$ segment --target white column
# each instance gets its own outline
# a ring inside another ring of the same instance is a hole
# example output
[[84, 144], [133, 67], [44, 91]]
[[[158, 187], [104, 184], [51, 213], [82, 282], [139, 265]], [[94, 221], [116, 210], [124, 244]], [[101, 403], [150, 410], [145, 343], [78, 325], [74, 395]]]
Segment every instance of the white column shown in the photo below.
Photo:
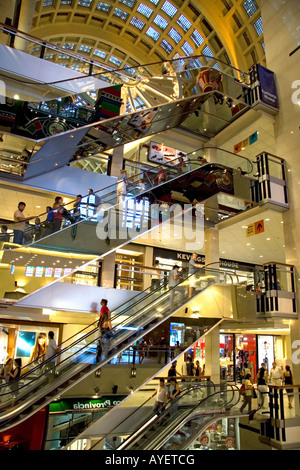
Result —
[[216, 384], [220, 384], [220, 348], [219, 327], [217, 326], [209, 333], [205, 337], [205, 375], [210, 376], [212, 381]]
[[111, 170], [111, 176], [114, 176], [118, 177], [120, 174], [120, 170], [122, 169], [124, 154], [124, 146], [122, 146], [115, 148], [113, 151], [112, 163]]
[[112, 253], [104, 257], [102, 264], [102, 274], [101, 287], [109, 288], [113, 288], [114, 286], [115, 274], [115, 256], [116, 258], [115, 252]]
[[212, 263], [219, 262], [219, 233], [218, 228], [205, 228], [205, 263], [206, 265]]
[[[300, 237], [300, 204], [299, 191], [300, 171], [299, 158], [300, 138], [299, 125], [300, 103], [300, 77], [299, 64], [300, 54], [299, 50], [290, 56], [289, 55], [299, 44], [300, 5], [299, 0], [290, 0], [286, 2], [273, 2], [266, 0], [262, 0], [261, 7], [267, 62], [267, 67], [275, 73], [279, 100], [279, 113], [275, 117], [275, 134], [276, 154], [287, 161], [288, 191], [290, 206], [290, 210], [283, 214], [283, 222], [286, 252], [286, 263], [295, 265], [298, 276], [296, 277], [297, 307], [298, 317], [300, 313], [300, 285], [299, 281], [300, 265], [299, 251]], [[291, 363], [292, 353], [298, 348], [293, 348], [293, 343], [300, 340], [300, 320], [292, 320], [291, 325], [291, 349], [288, 353], [288, 358]], [[300, 383], [300, 364], [295, 361], [291, 364], [295, 384]]]

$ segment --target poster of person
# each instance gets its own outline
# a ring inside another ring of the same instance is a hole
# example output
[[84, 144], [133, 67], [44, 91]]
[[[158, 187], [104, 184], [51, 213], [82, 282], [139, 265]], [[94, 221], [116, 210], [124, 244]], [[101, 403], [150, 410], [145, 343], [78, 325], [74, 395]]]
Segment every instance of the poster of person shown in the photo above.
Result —
[[258, 342], [258, 368], [260, 367], [262, 363], [264, 363], [268, 372], [269, 372], [273, 362], [274, 362], [274, 337], [272, 336], [263, 335], [259, 335], [257, 336]]
[[178, 167], [178, 164], [180, 164], [180, 161], [187, 163], [188, 161], [187, 153], [180, 150], [165, 146], [166, 145], [154, 142], [150, 142], [150, 145], [148, 157], [148, 161], [166, 165]]

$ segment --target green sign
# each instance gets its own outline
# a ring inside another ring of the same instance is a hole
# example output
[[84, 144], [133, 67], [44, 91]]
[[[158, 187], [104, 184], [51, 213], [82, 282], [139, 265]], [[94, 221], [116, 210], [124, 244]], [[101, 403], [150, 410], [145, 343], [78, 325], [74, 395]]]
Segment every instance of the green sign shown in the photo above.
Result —
[[50, 404], [50, 413], [54, 413], [70, 411], [98, 411], [102, 409], [107, 409], [117, 405], [126, 397], [124, 396], [105, 396], [97, 399], [81, 398], [61, 400]]

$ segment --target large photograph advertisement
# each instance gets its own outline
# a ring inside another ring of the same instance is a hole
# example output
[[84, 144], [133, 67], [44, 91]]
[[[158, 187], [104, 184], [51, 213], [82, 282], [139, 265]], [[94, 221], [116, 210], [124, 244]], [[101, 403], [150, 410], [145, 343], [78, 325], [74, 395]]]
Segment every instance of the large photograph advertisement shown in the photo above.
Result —
[[274, 361], [274, 337], [272, 336], [263, 335], [259, 335], [257, 336], [258, 346], [258, 368], [260, 368], [262, 363], [264, 363], [266, 367], [266, 368], [269, 372], [270, 370]]
[[186, 153], [180, 150], [169, 147], [159, 143], [154, 142], [150, 142], [150, 146], [148, 156], [148, 161], [154, 162], [160, 164], [168, 165], [177, 167], [180, 162], [180, 158], [182, 158], [183, 162], [188, 162], [188, 158]]

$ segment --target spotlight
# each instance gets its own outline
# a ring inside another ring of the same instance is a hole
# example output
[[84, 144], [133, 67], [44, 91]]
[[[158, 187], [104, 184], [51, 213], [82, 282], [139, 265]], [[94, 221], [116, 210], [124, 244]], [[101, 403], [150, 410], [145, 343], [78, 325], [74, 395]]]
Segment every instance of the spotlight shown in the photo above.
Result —
[[133, 366], [131, 370], [131, 377], [136, 377], [136, 368]]

